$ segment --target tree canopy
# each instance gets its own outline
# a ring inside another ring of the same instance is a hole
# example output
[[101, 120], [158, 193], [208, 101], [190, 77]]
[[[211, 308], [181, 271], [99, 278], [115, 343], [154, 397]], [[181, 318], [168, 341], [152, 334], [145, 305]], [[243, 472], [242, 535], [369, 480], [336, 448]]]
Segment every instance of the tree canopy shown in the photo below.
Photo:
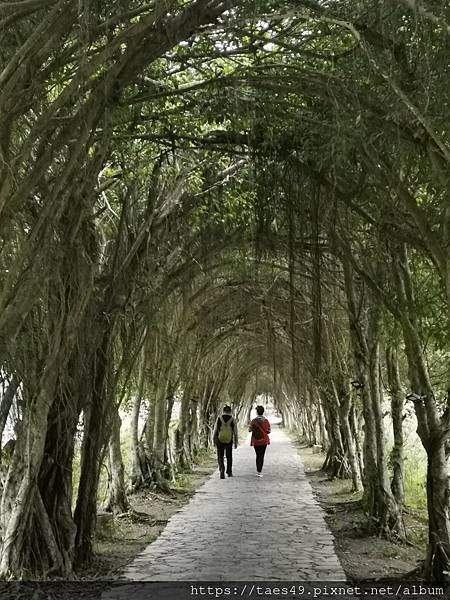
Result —
[[[450, 567], [447, 465], [450, 425], [450, 199], [449, 195], [450, 127], [448, 60], [450, 8], [443, 0], [359, 1], [267, 1], [199, 0], [155, 2], [84, 0], [22, 0], [0, 4], [0, 319], [1, 431], [9, 418], [14, 422], [14, 451], [1, 453], [0, 575], [70, 575], [78, 565], [91, 559], [100, 469], [107, 447], [113, 463], [117, 446], [119, 407], [133, 410], [133, 487], [151, 483], [167, 489], [172, 469], [188, 469], [201, 445], [206, 445], [219, 403], [231, 401], [242, 420], [259, 393], [271, 393], [287, 425], [298, 428], [328, 451], [324, 467], [334, 476], [350, 477], [355, 490], [363, 489], [367, 512], [381, 533], [404, 538], [402, 476], [402, 414], [406, 397], [416, 413], [418, 434], [428, 458], [427, 487], [429, 542], [423, 573], [430, 578], [443, 578]], [[81, 477], [74, 497], [72, 473], [77, 427], [82, 420]], [[386, 452], [383, 404], [389, 398], [395, 443], [390, 463]], [[168, 430], [175, 401], [181, 406], [172, 448]], [[144, 430], [138, 424], [143, 405], [147, 409]]]

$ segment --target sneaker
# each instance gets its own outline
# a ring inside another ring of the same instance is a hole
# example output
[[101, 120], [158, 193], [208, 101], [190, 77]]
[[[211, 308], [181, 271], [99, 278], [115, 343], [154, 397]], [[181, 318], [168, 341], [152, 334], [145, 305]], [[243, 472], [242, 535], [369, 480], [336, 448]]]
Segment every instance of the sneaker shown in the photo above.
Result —
[[225, 479], [225, 475], [223, 471], [220, 472], [220, 477], [221, 479]]
[[258, 472], [256, 474], [257, 477], [262, 478], [263, 477], [262, 473]]
[[227, 473], [228, 478], [229, 477], [232, 477], [233, 476], [231, 472], [229, 473]]

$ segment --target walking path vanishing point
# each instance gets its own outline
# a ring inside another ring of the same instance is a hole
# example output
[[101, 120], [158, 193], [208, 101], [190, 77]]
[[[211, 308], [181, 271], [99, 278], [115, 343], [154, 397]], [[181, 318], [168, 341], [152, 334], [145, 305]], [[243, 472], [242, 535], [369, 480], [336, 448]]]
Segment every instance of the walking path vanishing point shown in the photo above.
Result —
[[137, 581], [213, 581], [326, 580], [331, 581], [346, 580], [334, 549], [333, 538], [324, 521], [324, 513], [314, 497], [296, 449], [284, 431], [275, 426], [267, 452], [262, 480], [255, 476], [255, 454], [248, 441], [234, 452], [233, 477], [220, 480], [218, 471], [200, 488], [186, 505], [170, 519], [162, 534], [126, 567], [125, 579]]

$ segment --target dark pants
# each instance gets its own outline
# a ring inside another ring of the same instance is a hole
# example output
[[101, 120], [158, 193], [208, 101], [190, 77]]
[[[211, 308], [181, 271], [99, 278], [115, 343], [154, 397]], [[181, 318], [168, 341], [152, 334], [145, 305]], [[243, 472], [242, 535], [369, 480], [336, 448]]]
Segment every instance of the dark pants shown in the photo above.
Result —
[[221, 473], [225, 473], [224, 456], [226, 454], [227, 466], [227, 471], [226, 469], [227, 474], [232, 474], [232, 442], [226, 444], [219, 442], [217, 444], [217, 453], [219, 469]]
[[267, 446], [268, 445], [255, 445], [254, 447], [256, 455], [256, 469], [259, 474], [262, 470], [264, 462], [264, 457]]

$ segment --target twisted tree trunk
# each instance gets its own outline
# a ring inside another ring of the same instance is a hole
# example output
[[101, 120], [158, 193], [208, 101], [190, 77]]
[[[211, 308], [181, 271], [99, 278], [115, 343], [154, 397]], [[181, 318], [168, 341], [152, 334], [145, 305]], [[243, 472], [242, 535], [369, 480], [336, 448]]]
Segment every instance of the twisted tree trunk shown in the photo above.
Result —
[[370, 390], [375, 429], [376, 446], [377, 474], [375, 498], [375, 514], [379, 520], [380, 530], [388, 535], [393, 532], [402, 539], [405, 539], [405, 530], [401, 510], [392, 493], [389, 479], [386, 452], [386, 445], [381, 398], [380, 365], [379, 358], [380, 318], [380, 310], [378, 305], [373, 302], [370, 309], [368, 330], [369, 368]]
[[[0, 577], [6, 577], [12, 574], [20, 575], [25, 570], [34, 564], [30, 565], [29, 544], [28, 533], [32, 528], [36, 505], [41, 500], [37, 498], [39, 491], [36, 485], [44, 456], [49, 412], [55, 397], [58, 377], [57, 363], [60, 346], [57, 339], [53, 339], [55, 344], [41, 380], [41, 387], [38, 393], [27, 406], [22, 422], [16, 427], [17, 439], [5, 482], [2, 495], [0, 511], [1, 537], [0, 560]], [[60, 555], [50, 557], [56, 562], [51, 565], [57, 569], [64, 563]], [[51, 546], [54, 547], [53, 540], [48, 540]]]
[[79, 414], [78, 399], [71, 385], [67, 386], [64, 395], [58, 397], [51, 409], [48, 420], [48, 427], [44, 457], [39, 474], [38, 511], [40, 523], [46, 539], [32, 534], [29, 539], [30, 546], [35, 542], [36, 549], [32, 551], [35, 556], [39, 556], [40, 563], [36, 565], [36, 571], [60, 574], [71, 574], [73, 567], [76, 528], [72, 513], [72, 468], [74, 453], [75, 437]]
[[[343, 259], [343, 265], [349, 317], [350, 335], [357, 378], [357, 385], [362, 401], [365, 431], [364, 442], [364, 499], [369, 515], [376, 524], [378, 531], [387, 535], [393, 534], [404, 538], [404, 526], [400, 510], [391, 492], [388, 479], [387, 464], [384, 447], [384, 434], [380, 392], [379, 367], [379, 310], [373, 299], [369, 298], [369, 305], [364, 305], [361, 297], [358, 305], [352, 269], [349, 260]], [[368, 309], [369, 314], [365, 319], [361, 316], [366, 314]]]
[[327, 419], [330, 443], [330, 446], [322, 469], [332, 477], [346, 478], [350, 476], [350, 472], [341, 432], [341, 423], [339, 407], [339, 399], [333, 382], [331, 388], [326, 398]]
[[397, 298], [400, 306], [398, 317], [403, 331], [410, 383], [412, 391], [412, 399], [418, 424], [417, 431], [427, 454], [427, 479], [428, 543], [426, 560], [424, 566], [424, 576], [431, 580], [441, 580], [447, 578], [450, 570], [450, 556], [449, 489], [446, 447], [450, 434], [450, 392], [447, 396], [445, 411], [440, 415], [431, 383], [419, 333], [413, 286], [406, 246], [393, 247], [393, 267]]
[[109, 434], [108, 397], [106, 389], [106, 382], [110, 368], [111, 352], [111, 334], [108, 323], [107, 331], [103, 332], [102, 339], [98, 348], [88, 354], [92, 365], [91, 379], [92, 383], [91, 399], [84, 407], [83, 439], [81, 451], [80, 479], [74, 517], [77, 528], [75, 544], [76, 544], [76, 563], [80, 565], [88, 563], [92, 557], [92, 547], [93, 537], [96, 525], [97, 501], [97, 491], [100, 471], [102, 451], [107, 441]]
[[339, 398], [339, 407], [341, 427], [344, 444], [351, 475], [352, 483], [352, 491], [359, 492], [362, 488], [361, 474], [356, 452], [355, 442], [350, 424], [350, 413], [352, 408], [350, 390], [345, 388], [342, 383], [340, 395], [335, 387], [335, 396]]

